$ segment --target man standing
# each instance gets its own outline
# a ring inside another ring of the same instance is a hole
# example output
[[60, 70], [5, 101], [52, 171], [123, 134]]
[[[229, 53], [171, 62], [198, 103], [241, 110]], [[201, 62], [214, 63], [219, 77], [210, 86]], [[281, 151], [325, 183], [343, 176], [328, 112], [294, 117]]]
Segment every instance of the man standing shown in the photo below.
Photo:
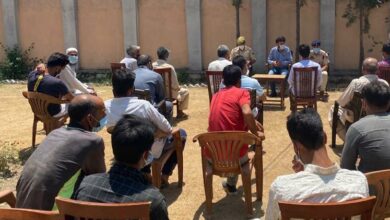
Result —
[[[148, 55], [141, 55], [138, 60], [137, 65], [138, 63], [138, 68], [134, 72], [136, 76], [134, 84], [135, 89], [148, 90], [150, 91], [152, 102], [152, 104], [157, 104], [166, 99], [164, 88], [164, 83], [161, 75], [153, 71], [152, 62], [152, 58]], [[165, 101], [166, 107], [166, 115], [163, 115], [169, 120], [167, 121], [171, 121], [173, 113], [173, 104], [169, 101]]]
[[[69, 100], [69, 101], [73, 99], [73, 96], [68, 89], [64, 82], [55, 77], [62, 72], [65, 68], [69, 62], [68, 57], [64, 54], [58, 53], [54, 53], [47, 59], [47, 71], [43, 64], [38, 66], [37, 69], [31, 72], [28, 77], [28, 91], [33, 92], [38, 92], [42, 93], [61, 99]], [[50, 104], [48, 107], [49, 114], [56, 117], [61, 116], [66, 114], [67, 110], [65, 104], [61, 105], [57, 104]]]
[[136, 69], [137, 69], [137, 60], [140, 55], [140, 46], [136, 45], [132, 45], [126, 48], [126, 57], [121, 60], [120, 63], [123, 63], [127, 66], [125, 67], [133, 71]]
[[387, 111], [390, 109], [390, 90], [389, 86], [382, 82], [378, 81], [367, 84], [362, 90], [362, 106], [367, 115], [351, 125], [347, 132], [341, 159], [341, 167], [346, 169], [355, 170], [358, 158], [360, 158], [357, 169], [363, 173], [386, 169], [390, 169], [390, 112]]
[[[310, 51], [310, 47], [307, 45], [303, 44], [299, 46], [299, 53], [301, 60], [293, 65], [291, 68], [289, 75], [288, 80], [290, 91], [294, 96], [294, 82], [295, 80], [293, 72], [294, 72], [294, 68], [306, 68], [315, 67], [316, 69], [315, 73], [313, 73], [317, 75], [317, 81], [315, 86], [315, 90], [320, 87], [322, 79], [321, 78], [321, 68], [319, 64], [309, 59]], [[314, 75], [312, 78], [313, 82], [314, 80]]]
[[217, 49], [217, 51], [218, 59], [214, 61], [211, 62], [208, 67], [208, 71], [223, 71], [224, 67], [225, 67], [232, 64], [233, 63], [229, 60], [230, 58], [230, 53], [229, 48], [225, 45], [219, 45]]
[[127, 115], [119, 120], [112, 133], [111, 139], [114, 158], [114, 162], [108, 173], [103, 173], [91, 175], [84, 178], [79, 187], [72, 197], [77, 200], [94, 202], [109, 203], [119, 203], [140, 202], [151, 201], [150, 212], [150, 220], [169, 220], [167, 206], [164, 196], [160, 193], [158, 189], [151, 185], [140, 170], [144, 167], [149, 156], [149, 152], [153, 144], [155, 128], [149, 121], [134, 115]]
[[[172, 83], [171, 87], [172, 91], [171, 90], [172, 97], [169, 98], [173, 98], [177, 99], [179, 106], [178, 112], [177, 114], [177, 118], [186, 118], [189, 116], [182, 111], [188, 109], [189, 97], [189, 92], [186, 88], [181, 88], [179, 84], [177, 74], [174, 67], [166, 62], [169, 56], [170, 52], [169, 50], [164, 47], [160, 47], [157, 51], [158, 60], [157, 61], [153, 63], [153, 68], [157, 69], [160, 68], [167, 68], [167, 67], [171, 69], [171, 83]], [[165, 82], [165, 91], [168, 92], [169, 87], [168, 83], [170, 82]]]
[[103, 101], [99, 97], [88, 95], [79, 95], [73, 99], [69, 106], [69, 110], [70, 124], [66, 127], [62, 127], [52, 131], [43, 141], [30, 157], [24, 166], [16, 187], [17, 195], [16, 208], [24, 208], [46, 210], [52, 210], [56, 198], [62, 187], [71, 179], [76, 179], [71, 187], [73, 189], [77, 188], [77, 185], [85, 175], [97, 173], [105, 172], [104, 149], [104, 143], [103, 139], [91, 131], [97, 131], [102, 128], [105, 115], [105, 110]]
[[288, 117], [287, 126], [288, 132], [293, 144], [295, 155], [293, 162], [293, 169], [296, 173], [277, 177], [272, 184], [270, 188], [268, 205], [265, 217], [266, 220], [275, 220], [280, 219], [280, 212], [278, 202], [283, 201], [318, 203], [339, 202], [361, 198], [365, 198], [369, 195], [368, 186], [366, 177], [361, 172], [342, 169], [328, 157], [326, 146], [326, 137], [320, 116], [314, 109], [305, 109], [298, 112], [294, 112]]
[[[293, 64], [292, 63], [292, 54], [290, 50], [285, 44], [286, 40], [284, 36], [281, 36], [276, 38], [275, 43], [276, 41], [276, 46], [271, 49], [268, 57], [268, 61], [267, 61], [270, 66], [270, 70], [269, 70], [268, 74], [273, 75], [271, 74], [287, 75], [289, 70], [289, 65]], [[273, 97], [277, 97], [275, 83], [271, 83], [271, 92], [270, 96]]]
[[233, 48], [231, 52], [230, 59], [231, 60], [233, 60], [234, 57], [238, 55], [241, 55], [247, 60], [248, 64], [248, 69], [250, 74], [252, 70], [252, 66], [256, 61], [256, 59], [253, 51], [250, 47], [246, 46], [246, 41], [244, 36], [240, 36], [237, 40], [237, 47]]
[[317, 63], [321, 66], [322, 77], [322, 81], [320, 89], [320, 96], [325, 102], [328, 98], [327, 94], [325, 94], [326, 86], [327, 88], [328, 78], [328, 73], [329, 57], [327, 53], [323, 50], [321, 48], [321, 42], [318, 40], [316, 40], [312, 42], [312, 49], [310, 52], [310, 60], [311, 60]]
[[[223, 79], [226, 87], [222, 89], [214, 95], [210, 106], [209, 123], [208, 132], [219, 131], [246, 131], [250, 130], [250, 132], [262, 138], [264, 138], [263, 128], [261, 124], [255, 120], [250, 107], [250, 99], [248, 91], [240, 88], [241, 80], [241, 70], [238, 66], [230, 65], [223, 69]], [[226, 182], [223, 182], [223, 186], [226, 192], [230, 194], [235, 194], [237, 191], [236, 185], [238, 180], [238, 176], [229, 176]], [[248, 150], [248, 146], [243, 146], [240, 151], [240, 163], [244, 164], [249, 160], [247, 154]], [[209, 152], [205, 151], [204, 153], [206, 157], [210, 158], [211, 156]]]
[[[353, 80], [351, 82], [337, 101], [340, 105], [338, 113], [339, 117], [337, 124], [337, 128], [336, 130], [339, 137], [344, 141], [346, 133], [346, 121], [352, 123], [354, 118], [353, 112], [345, 107], [353, 100], [354, 91], [360, 93], [363, 87], [371, 82], [376, 81], [381, 81], [388, 85], [386, 81], [378, 78], [377, 73], [377, 67], [378, 61], [374, 58], [366, 58], [363, 63], [362, 70], [363, 76]], [[332, 106], [329, 112], [328, 116], [328, 120], [331, 126], [333, 122], [333, 116], [334, 106]]]

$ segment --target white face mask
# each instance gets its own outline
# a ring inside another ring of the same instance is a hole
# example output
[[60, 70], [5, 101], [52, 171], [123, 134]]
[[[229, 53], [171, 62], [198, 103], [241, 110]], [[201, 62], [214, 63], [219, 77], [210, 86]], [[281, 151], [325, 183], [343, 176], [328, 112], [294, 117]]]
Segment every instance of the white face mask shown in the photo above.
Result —
[[148, 155], [148, 156], [146, 160], [144, 158], [144, 164], [145, 162], [144, 167], [152, 163], [154, 158], [153, 157], [153, 156], [149, 150]]
[[285, 45], [279, 45], [279, 50], [284, 50], [285, 49]]
[[319, 48], [313, 48], [313, 52], [317, 54], [320, 53], [321, 49]]

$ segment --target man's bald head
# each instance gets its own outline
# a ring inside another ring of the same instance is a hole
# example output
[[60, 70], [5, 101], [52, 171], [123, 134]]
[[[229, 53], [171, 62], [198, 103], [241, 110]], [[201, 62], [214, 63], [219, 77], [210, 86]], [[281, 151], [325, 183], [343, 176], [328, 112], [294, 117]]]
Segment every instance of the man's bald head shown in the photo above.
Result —
[[363, 63], [363, 73], [366, 74], [376, 74], [377, 70], [377, 66], [378, 62], [377, 59], [369, 57], [370, 58], [366, 58]]
[[90, 114], [96, 117], [99, 111], [103, 111], [104, 113], [104, 103], [102, 99], [96, 96], [91, 95], [87, 94], [81, 94], [83, 95], [79, 95], [72, 99], [71, 103], [69, 105], [68, 110], [68, 114], [70, 118], [71, 122], [76, 122], [80, 123], [84, 118]]

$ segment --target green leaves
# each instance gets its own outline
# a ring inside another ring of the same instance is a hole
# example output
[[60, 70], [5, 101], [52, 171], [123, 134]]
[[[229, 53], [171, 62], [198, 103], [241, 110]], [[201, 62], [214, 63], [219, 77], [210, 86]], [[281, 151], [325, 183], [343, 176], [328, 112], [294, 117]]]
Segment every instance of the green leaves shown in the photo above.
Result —
[[0, 49], [4, 51], [5, 55], [4, 59], [0, 61], [0, 78], [7, 79], [26, 79], [29, 72], [33, 70], [38, 63], [43, 62], [43, 60], [35, 57], [31, 57], [31, 53], [34, 48], [34, 43], [31, 44], [27, 49], [23, 51], [19, 46], [11, 47], [13, 48], [7, 47], [0, 42]]

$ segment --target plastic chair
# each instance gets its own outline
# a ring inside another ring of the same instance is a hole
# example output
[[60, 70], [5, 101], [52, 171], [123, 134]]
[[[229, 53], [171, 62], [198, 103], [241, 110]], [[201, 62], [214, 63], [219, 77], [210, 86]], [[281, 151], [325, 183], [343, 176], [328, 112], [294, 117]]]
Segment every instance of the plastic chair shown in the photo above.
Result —
[[390, 217], [390, 169], [386, 170], [382, 170], [373, 172], [366, 173], [365, 176], [366, 175], [370, 190], [370, 194], [376, 196], [376, 203], [374, 208], [373, 215], [374, 219], [384, 219]]
[[[262, 147], [260, 138], [248, 132], [230, 131], [226, 131], [224, 132], [210, 132], [197, 135], [193, 138], [193, 142], [199, 141], [199, 144], [202, 150], [202, 166], [206, 199], [206, 213], [211, 216], [212, 210], [212, 202], [213, 194], [212, 183], [213, 175], [217, 175], [222, 177], [226, 177], [230, 175], [236, 175], [241, 174], [243, 184], [248, 217], [253, 215], [251, 185], [251, 170], [249, 167], [249, 163], [254, 164], [256, 176], [256, 181], [257, 199], [261, 201], [262, 199], [263, 183], [263, 170]], [[243, 146], [256, 144], [255, 151], [255, 157], [246, 164], [240, 165], [240, 150]], [[206, 149], [210, 152], [212, 158], [208, 158], [203, 154]]]
[[99, 219], [111, 220], [126, 219], [130, 219], [149, 220], [150, 202], [124, 203], [103, 203], [87, 202], [68, 199], [57, 197], [56, 202], [61, 216], [65, 218], [73, 217], [73, 219], [86, 219], [90, 220]]
[[376, 200], [375, 196], [371, 197], [343, 202], [321, 203], [311, 203], [283, 202], [279, 202], [279, 206], [281, 213], [281, 220], [288, 220], [292, 218], [305, 219], [310, 219], [314, 220], [319, 219], [325, 219], [329, 220], [336, 219], [351, 219], [351, 217], [360, 215], [362, 220], [371, 220], [372, 211]]

